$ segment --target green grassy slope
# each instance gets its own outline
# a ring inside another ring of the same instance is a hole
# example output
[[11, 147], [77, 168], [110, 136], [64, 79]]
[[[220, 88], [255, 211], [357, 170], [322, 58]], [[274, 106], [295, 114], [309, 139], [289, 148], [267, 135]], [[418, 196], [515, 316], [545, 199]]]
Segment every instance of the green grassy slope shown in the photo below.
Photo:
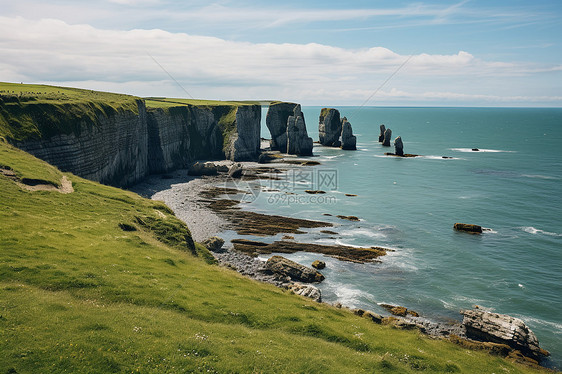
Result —
[[[418, 333], [377, 325], [343, 310], [333, 308], [242, 277], [232, 271], [208, 263], [206, 250], [190, 245], [188, 229], [161, 203], [143, 199], [132, 193], [88, 181], [66, 173], [76, 191], [69, 194], [42, 191], [26, 192], [5, 176], [0, 175], [0, 368], [4, 372], [80, 372], [97, 373], [120, 372], [221, 372], [314, 373], [407, 372], [525, 373], [533, 370], [484, 353], [466, 350], [451, 343], [427, 338]], [[52, 167], [0, 141], [0, 164], [10, 167], [21, 175], [47, 173], [57, 180], [62, 174]]]
[[8, 83], [0, 82], [0, 138], [22, 141], [29, 139], [38, 139], [58, 134], [80, 133], [84, 126], [91, 128], [98, 124], [97, 117], [103, 115], [108, 117], [119, 112], [128, 111], [138, 115], [138, 104], [139, 98], [133, 96], [72, 88], [38, 85]]

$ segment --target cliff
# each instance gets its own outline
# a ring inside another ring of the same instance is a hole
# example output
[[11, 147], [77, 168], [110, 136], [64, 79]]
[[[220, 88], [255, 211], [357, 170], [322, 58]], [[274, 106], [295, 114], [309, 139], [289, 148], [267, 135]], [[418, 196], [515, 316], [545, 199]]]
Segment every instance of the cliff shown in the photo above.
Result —
[[236, 161], [253, 160], [259, 157], [261, 106], [241, 103], [185, 100], [151, 99], [146, 100], [132, 96], [46, 86], [33, 86], [2, 83], [0, 93], [0, 136], [12, 144], [61, 169], [91, 180], [119, 187], [124, 187], [140, 181], [149, 174], [166, 172], [186, 166], [190, 161], [203, 158], [226, 158]]

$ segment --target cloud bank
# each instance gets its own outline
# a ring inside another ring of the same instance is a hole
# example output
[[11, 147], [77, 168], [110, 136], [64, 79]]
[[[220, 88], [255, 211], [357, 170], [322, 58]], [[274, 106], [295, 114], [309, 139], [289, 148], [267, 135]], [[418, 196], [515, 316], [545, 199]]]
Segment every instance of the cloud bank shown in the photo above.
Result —
[[[409, 57], [382, 47], [350, 49], [314, 43], [304, 44], [253, 43], [225, 40], [221, 38], [174, 33], [157, 29], [112, 30], [95, 28], [89, 25], [72, 25], [57, 19], [30, 20], [20, 17], [0, 17], [0, 80], [71, 85], [96, 89], [122, 92], [143, 96], [185, 96], [185, 92], [169, 77], [167, 72], [195, 97], [219, 99], [275, 99], [296, 101], [310, 105], [359, 105]], [[562, 105], [562, 98], [555, 94], [513, 91], [506, 82], [531, 80], [535, 74], [560, 73], [562, 65], [546, 65], [485, 61], [464, 50], [454, 54], [444, 55], [422, 53], [413, 56], [388, 84], [372, 98], [371, 105], [392, 105], [478, 103], [485, 105], [531, 105], [541, 102], [556, 106]], [[126, 4], [130, 0], [114, 0]]]

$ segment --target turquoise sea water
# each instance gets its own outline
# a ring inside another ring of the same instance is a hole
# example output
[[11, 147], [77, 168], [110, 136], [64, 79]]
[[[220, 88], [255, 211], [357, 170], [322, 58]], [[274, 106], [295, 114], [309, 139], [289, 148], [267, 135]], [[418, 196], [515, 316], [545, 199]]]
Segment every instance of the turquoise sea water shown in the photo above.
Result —
[[[405, 306], [431, 318], [460, 320], [459, 309], [476, 305], [523, 319], [537, 335], [542, 347], [552, 352], [551, 365], [562, 367], [562, 109], [452, 108], [365, 108], [343, 107], [339, 111], [350, 120], [358, 140], [358, 151], [345, 151], [315, 145], [313, 158], [323, 164], [312, 168], [312, 181], [306, 176], [290, 176], [292, 184], [277, 191], [263, 192], [246, 207], [251, 210], [333, 222], [338, 235], [321, 234], [319, 228], [295, 237], [300, 242], [334, 243], [363, 246], [380, 246], [396, 249], [376, 264], [350, 264], [326, 257], [325, 281], [320, 285], [325, 301], [340, 301], [346, 305], [384, 312], [377, 303], [387, 303]], [[382, 147], [377, 141], [381, 122], [403, 139], [405, 152], [424, 156], [411, 159], [388, 157], [384, 153], [395, 149]], [[321, 171], [337, 177], [337, 185], [326, 189], [327, 193], [314, 202], [303, 190], [320, 187]], [[304, 107], [304, 112], [310, 137], [316, 140], [320, 107]], [[455, 232], [452, 228], [455, 222], [472, 223], [492, 229], [482, 235], [472, 235]], [[288, 257], [307, 265], [322, 255], [298, 253]], [[358, 216], [361, 222], [351, 222], [323, 215], [324, 213]], [[265, 188], [280, 189], [269, 181], [261, 181]], [[262, 137], [270, 137], [263, 119]], [[282, 194], [287, 187], [296, 195]], [[346, 193], [359, 195], [347, 198]]]

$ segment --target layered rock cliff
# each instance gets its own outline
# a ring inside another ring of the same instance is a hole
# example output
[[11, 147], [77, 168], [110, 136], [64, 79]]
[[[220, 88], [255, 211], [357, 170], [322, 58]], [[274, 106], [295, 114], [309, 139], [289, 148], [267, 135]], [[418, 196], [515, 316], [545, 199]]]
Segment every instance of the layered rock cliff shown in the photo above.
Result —
[[69, 171], [84, 178], [119, 187], [129, 186], [142, 180], [149, 174], [165, 172], [184, 167], [193, 160], [205, 158], [226, 158], [237, 161], [257, 159], [259, 155], [261, 106], [232, 103], [205, 105], [149, 101], [148, 107], [143, 99], [123, 95], [119, 103], [108, 103], [92, 100], [51, 103], [13, 100], [0, 100], [0, 122], [7, 123], [12, 132], [4, 135], [9, 142], [64, 171]]
[[267, 114], [266, 123], [271, 135], [271, 140], [270, 145], [272, 150], [277, 150], [283, 153], [296, 154], [294, 155], [308, 156], [312, 155], [313, 143], [312, 138], [308, 137], [304, 115], [302, 112], [300, 104], [284, 102], [275, 102], [270, 104]]

